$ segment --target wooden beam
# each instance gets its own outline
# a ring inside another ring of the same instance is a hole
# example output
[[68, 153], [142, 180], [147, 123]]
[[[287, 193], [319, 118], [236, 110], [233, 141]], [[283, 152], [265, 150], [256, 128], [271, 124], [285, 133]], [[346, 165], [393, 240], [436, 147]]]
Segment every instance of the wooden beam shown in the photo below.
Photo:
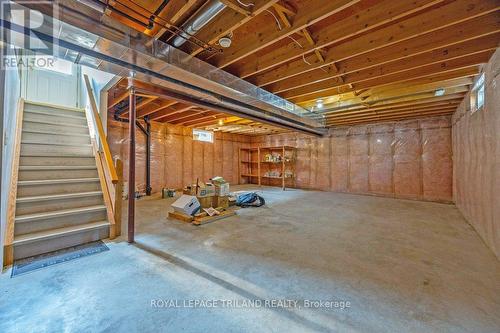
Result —
[[148, 115], [153, 114], [160, 111], [170, 107], [178, 103], [179, 102], [173, 101], [163, 100], [159, 105], [149, 106], [151, 107], [140, 110], [137, 114], [137, 118], [141, 118]]
[[348, 83], [352, 83], [416, 68], [423, 67], [427, 65], [453, 59], [478, 53], [488, 50], [493, 50], [497, 48], [500, 40], [500, 32], [464, 42], [440, 48], [416, 55], [385, 63], [381, 65], [373, 66], [362, 70], [358, 70], [348, 73], [342, 73], [345, 82], [340, 82], [339, 78], [341, 74], [333, 75], [327, 75], [323, 73], [320, 77], [311, 77], [308, 75], [304, 77], [296, 76], [288, 80], [280, 81], [263, 88], [275, 94], [300, 88], [303, 88], [312, 92], [323, 89], [331, 88]]
[[208, 117], [208, 121], [207, 119], [201, 119], [188, 123], [184, 124], [183, 126], [191, 127], [196, 126], [206, 126], [210, 124], [214, 124], [218, 123], [219, 119], [223, 119], [228, 116], [227, 115], [220, 113], [219, 115], [215, 115]]
[[367, 123], [373, 123], [382, 121], [386, 121], [403, 120], [433, 116], [442, 115], [450, 115], [455, 112], [456, 108], [450, 108], [448, 109], [436, 110], [422, 111], [411, 113], [395, 115], [393, 114], [370, 116], [365, 117], [356, 119], [343, 120], [341, 121], [328, 123], [327, 126], [335, 126], [352, 124]]
[[286, 28], [291, 28], [292, 26], [292, 24], [285, 13], [279, 8], [281, 7], [273, 6], [278, 16], [284, 24]]
[[283, 12], [287, 15], [291, 16], [295, 16], [297, 14], [297, 10], [288, 4], [288, 3], [279, 1], [281, 2], [277, 2], [274, 6], [277, 10], [279, 10]]
[[465, 91], [464, 93], [460, 93], [443, 96], [433, 96], [429, 95], [425, 96], [425, 98], [413, 100], [413, 99], [398, 101], [394, 103], [391, 103], [373, 106], [371, 105], [366, 106], [362, 105], [359, 105], [354, 108], [348, 108], [332, 111], [322, 113], [325, 117], [338, 116], [348, 114], [352, 114], [361, 113], [369, 109], [376, 111], [380, 111], [394, 109], [416, 108], [443, 103], [443, 105], [448, 102], [461, 102], [465, 95]]
[[[369, 88], [368, 92], [361, 98], [357, 97], [350, 93], [339, 94], [324, 98], [324, 109], [330, 109], [346, 107], [361, 103], [371, 103], [383, 100], [400, 98], [412, 95], [416, 95], [429, 92], [439, 88], [449, 88], [461, 86], [465, 84], [469, 85], [472, 77], [478, 73], [480, 67], [476, 66], [469, 69], [459, 70], [441, 74], [434, 76], [432, 82], [427, 78], [421, 78], [399, 83], [395, 83], [377, 87]], [[316, 101], [314, 99], [300, 104], [305, 108], [315, 105]]]
[[433, 83], [424, 85], [409, 86], [408, 89], [400, 88], [399, 90], [384, 92], [370, 96], [366, 96], [366, 99], [355, 98], [337, 102], [329, 103], [325, 103], [322, 112], [334, 112], [338, 110], [351, 109], [360, 108], [362, 104], [377, 105], [377, 106], [402, 102], [407, 102], [416, 101], [430, 97], [433, 97], [437, 89], [445, 89], [445, 95], [439, 97], [442, 97], [459, 93], [467, 92], [469, 85], [473, 83], [471, 78], [461, 78], [456, 80], [443, 81]]
[[344, 112], [340, 114], [329, 114], [326, 118], [327, 123], [340, 120], [361, 117], [368, 115], [395, 114], [393, 113], [402, 114], [409, 112], [417, 112], [429, 110], [455, 108], [460, 104], [461, 100], [455, 100], [447, 102], [416, 106], [399, 107], [384, 109], [378, 109], [366, 108], [366, 109], [353, 112]]
[[222, 118], [222, 119], [227, 116], [227, 115], [219, 113], [214, 113], [214, 114], [207, 116], [202, 117], [188, 121], [182, 123], [183, 126], [199, 126], [200, 124], [204, 124], [208, 121], [217, 121]]
[[[224, 4], [229, 8], [245, 16], [251, 16], [252, 14], [252, 12], [250, 10], [246, 9], [239, 4], [230, 0], [219, 0], [220, 2]], [[252, 6], [248, 7], [251, 8]]]
[[[337, 63], [339, 74], [345, 74], [363, 70], [375, 66], [417, 55], [427, 52], [446, 47], [451, 47], [456, 44], [472, 40], [500, 32], [500, 21], [496, 12], [471, 20], [420, 36], [366, 53], [354, 56]], [[283, 88], [297, 86], [304, 82], [308, 81], [313, 82], [319, 80], [331, 78], [331, 73], [325, 73], [321, 69], [317, 69], [288, 78], [284, 81], [280, 81], [280, 71], [278, 67], [276, 70], [251, 79], [251, 82], [260, 86], [266, 86], [270, 82], [276, 82], [276, 84], [286, 83]]]
[[195, 116], [198, 116], [203, 114], [207, 112], [206, 110], [191, 109], [182, 113], [177, 114], [164, 118], [162, 118], [162, 122], [168, 122], [173, 124], [177, 124], [181, 120]]
[[[497, 0], [457, 0], [446, 5], [396, 23], [377, 30], [371, 33], [365, 34], [355, 38], [350, 39], [327, 50], [325, 57], [325, 64], [341, 61], [357, 55], [365, 53], [403, 41], [413, 38], [484, 15], [494, 12], [500, 9]], [[290, 77], [311, 71], [324, 65], [317, 60], [314, 55], [305, 59], [313, 65], [310, 65], [304, 62], [302, 58], [294, 60], [276, 68], [266, 73], [259, 78], [251, 81], [258, 85], [267, 84], [286, 79]]]
[[197, 107], [193, 105], [189, 105], [181, 104], [179, 103], [169, 108], [155, 113], [151, 115], [150, 114], [150, 119], [156, 121], [160, 121], [162, 118], [176, 114], [184, 112], [192, 109]]
[[108, 103], [108, 110], [112, 110], [116, 105], [128, 97], [129, 93], [128, 89], [120, 94], [116, 94], [116, 92], [113, 93]]
[[293, 26], [283, 28], [282, 30], [278, 30], [273, 26], [255, 27], [254, 31], [246, 36], [245, 40], [233, 41], [234, 45], [229, 51], [211, 58], [210, 62], [219, 67], [223, 68], [280, 40], [300, 31], [304, 28], [359, 2], [361, 0], [331, 0], [327, 1], [321, 0], [308, 0], [298, 9], [294, 19]]
[[[160, 97], [155, 96], [153, 97], [147, 97], [142, 99], [141, 102], [137, 103], [136, 106], [136, 118], [139, 118], [138, 113], [139, 109], [140, 110], [151, 103], [152, 102], [158, 99]], [[128, 118], [128, 112], [126, 109], [125, 112], [120, 115], [120, 117]], [[138, 96], [137, 93], [136, 96]]]
[[181, 118], [183, 119], [176, 120], [172, 123], [176, 125], [184, 125], [190, 123], [194, 121], [198, 121], [211, 118], [215, 116], [220, 116], [221, 114], [216, 112], [206, 111], [204, 111], [199, 114], [193, 115], [186, 117]]

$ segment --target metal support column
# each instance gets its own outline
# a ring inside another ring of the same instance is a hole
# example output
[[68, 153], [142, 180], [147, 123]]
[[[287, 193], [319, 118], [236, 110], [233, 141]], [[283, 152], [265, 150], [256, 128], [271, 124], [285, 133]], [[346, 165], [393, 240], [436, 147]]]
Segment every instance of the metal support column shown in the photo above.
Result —
[[129, 160], [128, 195], [128, 242], [130, 243], [134, 242], [135, 222], [135, 151], [136, 153], [135, 144], [135, 134], [136, 112], [136, 101], [135, 88], [129, 84], [129, 121]]
[[152, 191], [151, 182], [151, 124], [147, 115], [144, 119], [144, 120], [146, 124], [146, 135], [147, 139], [146, 146], [146, 196], [150, 196]]

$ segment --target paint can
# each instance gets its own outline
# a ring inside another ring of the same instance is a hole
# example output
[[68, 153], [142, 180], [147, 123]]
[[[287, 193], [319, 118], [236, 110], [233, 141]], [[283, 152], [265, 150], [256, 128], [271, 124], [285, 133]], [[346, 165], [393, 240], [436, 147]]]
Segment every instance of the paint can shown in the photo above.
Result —
[[173, 197], [175, 196], [175, 189], [163, 188], [162, 191], [162, 196], [163, 200], [164, 198]]

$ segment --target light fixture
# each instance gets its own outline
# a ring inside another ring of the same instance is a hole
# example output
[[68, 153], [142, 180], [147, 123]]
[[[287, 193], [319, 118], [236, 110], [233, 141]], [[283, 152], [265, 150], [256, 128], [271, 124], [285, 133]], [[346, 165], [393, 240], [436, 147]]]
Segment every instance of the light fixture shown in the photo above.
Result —
[[229, 48], [232, 42], [231, 38], [227, 36], [219, 39], [219, 45], [224, 48]]
[[439, 90], [438, 88], [435, 92], [435, 96], [443, 96], [445, 93], [445, 89], [441, 88]]
[[316, 102], [316, 107], [319, 109], [323, 108], [323, 101], [322, 99], [318, 99]]
[[224, 124], [224, 120], [223, 119], [219, 119], [218, 124], [220, 125], [218, 126], [223, 126]]

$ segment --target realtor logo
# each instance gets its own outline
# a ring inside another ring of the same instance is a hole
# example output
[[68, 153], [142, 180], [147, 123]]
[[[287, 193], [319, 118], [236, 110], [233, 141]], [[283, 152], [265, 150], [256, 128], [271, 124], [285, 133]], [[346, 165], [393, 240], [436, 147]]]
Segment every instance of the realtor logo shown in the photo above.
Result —
[[[51, 66], [54, 62], [53, 56], [57, 54], [56, 50], [57, 46], [56, 39], [52, 36], [57, 36], [57, 31], [59, 24], [57, 20], [54, 22], [53, 18], [57, 18], [57, 6], [54, 1], [45, 1], [19, 0], [15, 2], [6, 0], [1, 0], [1, 6], [0, 10], [1, 20], [1, 43], [2, 53], [1, 69], [9, 69], [16, 68], [20, 66], [33, 66], [40, 67]], [[23, 52], [23, 58], [20, 62], [19, 53], [20, 50], [29, 50], [32, 52]], [[45, 64], [34, 64], [33, 61], [40, 61], [41, 58]], [[36, 54], [45, 56], [36, 58]]]

